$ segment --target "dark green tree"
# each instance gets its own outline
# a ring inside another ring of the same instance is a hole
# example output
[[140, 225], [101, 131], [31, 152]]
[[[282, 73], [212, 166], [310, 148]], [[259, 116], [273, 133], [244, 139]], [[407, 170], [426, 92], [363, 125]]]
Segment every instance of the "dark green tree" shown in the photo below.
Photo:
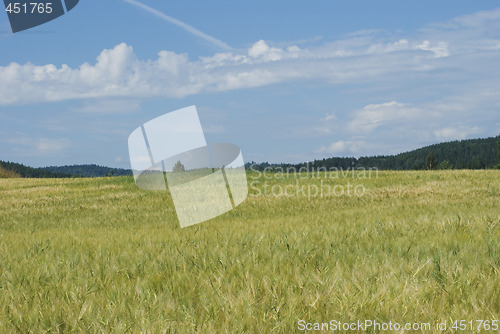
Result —
[[497, 147], [498, 151], [498, 164], [496, 166], [497, 169], [500, 169], [500, 133], [498, 136], [497, 146], [499, 147]]
[[432, 170], [436, 169], [437, 165], [437, 161], [432, 151], [427, 155], [426, 159], [425, 168], [428, 170]]
[[498, 147], [498, 153], [499, 165], [500, 163], [500, 135], [499, 133], [497, 145]]
[[180, 161], [176, 162], [176, 163], [173, 168], [173, 172], [184, 172], [185, 170], [185, 168], [183, 164]]
[[447, 160], [443, 160], [439, 166], [439, 168], [443, 170], [448, 169], [453, 169], [453, 165]]

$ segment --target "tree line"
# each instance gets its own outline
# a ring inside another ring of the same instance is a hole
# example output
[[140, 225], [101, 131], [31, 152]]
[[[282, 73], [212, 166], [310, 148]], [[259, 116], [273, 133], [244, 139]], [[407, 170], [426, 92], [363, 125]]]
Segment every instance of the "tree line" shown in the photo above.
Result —
[[47, 170], [36, 168], [26, 166], [22, 164], [11, 162], [0, 161], [0, 167], [5, 170], [12, 172], [20, 177], [27, 178], [64, 178], [71, 177], [71, 175], [63, 173], [52, 172]]
[[[363, 157], [358, 158], [350, 157], [334, 157], [295, 164], [285, 163], [271, 164], [267, 162], [259, 163], [252, 162], [246, 164], [247, 169], [263, 170], [267, 168], [280, 168], [284, 170], [291, 168], [297, 170], [309, 170], [321, 168], [329, 169], [334, 168], [347, 170], [349, 168], [376, 168], [380, 170], [410, 170], [439, 169], [475, 169], [500, 168], [500, 136], [481, 139], [473, 139], [447, 142], [428, 146], [411, 151], [394, 155]], [[29, 167], [19, 163], [0, 161], [0, 167], [6, 171], [10, 171], [24, 178], [57, 178], [80, 177], [98, 177], [132, 175], [132, 171], [128, 169], [112, 168], [93, 164], [85, 165], [56, 166], [37, 168]], [[176, 171], [180, 171], [184, 167], [179, 161], [176, 165]]]
[[3, 170], [8, 171], [23, 178], [63, 178], [86, 177], [98, 177], [115, 176], [132, 175], [132, 171], [127, 169], [113, 168], [101, 166], [93, 164], [85, 165], [57, 166], [34, 168], [22, 164], [11, 162], [0, 161], [0, 166]]
[[283, 163], [271, 164], [267, 162], [261, 163], [250, 162], [246, 164], [247, 168], [262, 170], [266, 168], [280, 168], [283, 170], [290, 168], [297, 170], [324, 168], [328, 169], [333, 168], [343, 169], [354, 168], [376, 168], [380, 170], [413, 170], [436, 169], [475, 169], [500, 168], [500, 136], [481, 139], [471, 139], [441, 143], [428, 146], [411, 151], [394, 155], [385, 155], [355, 158], [356, 157], [334, 157], [295, 164]]
[[88, 164], [86, 165], [57, 166], [46, 167], [40, 168], [40, 169], [55, 173], [70, 174], [68, 175], [79, 177], [96, 177], [117, 176], [132, 175], [132, 171], [128, 169], [114, 168], [107, 167], [94, 164]]

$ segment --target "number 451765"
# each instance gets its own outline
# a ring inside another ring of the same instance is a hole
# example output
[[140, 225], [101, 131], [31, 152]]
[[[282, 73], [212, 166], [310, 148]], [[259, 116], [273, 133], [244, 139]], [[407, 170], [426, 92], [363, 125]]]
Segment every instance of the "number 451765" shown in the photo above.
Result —
[[31, 3], [9, 3], [6, 8], [6, 12], [16, 14], [22, 13], [25, 14], [31, 13], [32, 14], [38, 13], [39, 14], [44, 14], [44, 13], [48, 14], [52, 13], [52, 3], [39, 3], [33, 2]]

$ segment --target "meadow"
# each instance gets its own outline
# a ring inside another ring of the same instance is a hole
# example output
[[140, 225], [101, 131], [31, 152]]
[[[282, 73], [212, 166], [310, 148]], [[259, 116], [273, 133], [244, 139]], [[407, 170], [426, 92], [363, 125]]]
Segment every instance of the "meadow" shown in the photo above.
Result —
[[[381, 171], [369, 177], [332, 177], [328, 174], [288, 177], [272, 174], [265, 176], [249, 171], [250, 196], [234, 210], [207, 222], [181, 229], [169, 193], [137, 189], [132, 177], [81, 179], [0, 179], [0, 332], [42, 333], [46, 332], [123, 333], [299, 333], [299, 323], [353, 322], [370, 319], [379, 322], [418, 323], [461, 320], [500, 320], [500, 170], [444, 170], [440, 171]], [[321, 195], [293, 190], [297, 187], [324, 186], [338, 190]], [[495, 333], [482, 328], [463, 331], [436, 329], [434, 325], [428, 333]], [[350, 186], [364, 191], [357, 194], [337, 191]], [[363, 333], [377, 333], [377, 329], [369, 328]], [[399, 330], [393, 333], [423, 332]], [[280, 189], [290, 190], [284, 196]]]

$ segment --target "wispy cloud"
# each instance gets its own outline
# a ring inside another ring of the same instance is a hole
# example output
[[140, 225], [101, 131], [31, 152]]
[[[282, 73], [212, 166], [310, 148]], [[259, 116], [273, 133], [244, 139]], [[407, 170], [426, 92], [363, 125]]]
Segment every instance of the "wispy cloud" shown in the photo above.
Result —
[[167, 15], [160, 11], [142, 3], [138, 1], [134, 0], [122, 0], [128, 3], [140, 8], [164, 20], [165, 21], [175, 25], [200, 38], [201, 38], [223, 49], [230, 50], [231, 48], [229, 45], [222, 41], [199, 30], [192, 26], [177, 19]]
[[136, 100], [126, 99], [125, 100], [119, 99], [118, 100], [114, 99], [109, 100], [109, 99], [98, 99], [94, 100], [86, 100], [81, 106], [74, 108], [75, 111], [85, 113], [94, 113], [105, 114], [118, 113], [123, 114], [137, 111], [141, 110], [140, 101]]
[[37, 145], [35, 146], [37, 150], [43, 153], [52, 153], [50, 154], [58, 153], [67, 148], [71, 145], [71, 141], [69, 139], [65, 138], [60, 138], [56, 139], [50, 138], [39, 138], [34, 141]]
[[346, 140], [348, 141], [340, 140], [335, 142], [334, 142], [329, 145], [321, 147], [314, 152], [317, 153], [323, 153], [335, 155], [356, 155], [364, 144], [363, 142], [359, 141], [354, 141]]
[[383, 125], [389, 123], [394, 126], [395, 122], [407, 122], [422, 117], [421, 111], [416, 108], [397, 101], [388, 102], [379, 104], [371, 104], [366, 106], [359, 110], [355, 111], [353, 120], [349, 124], [349, 129], [353, 132], [365, 133], [370, 132]]
[[54, 156], [60, 154], [71, 146], [72, 142], [67, 138], [58, 138], [36, 137], [29, 134], [21, 133], [16, 133], [6, 137], [0, 138], [0, 142], [3, 142], [9, 144], [13, 147], [13, 152], [20, 156]]
[[455, 126], [442, 128], [434, 131], [433, 133], [439, 141], [448, 140], [464, 139], [471, 135], [475, 135], [480, 133], [480, 129], [476, 126], [471, 127], [462, 125], [457, 125]]

